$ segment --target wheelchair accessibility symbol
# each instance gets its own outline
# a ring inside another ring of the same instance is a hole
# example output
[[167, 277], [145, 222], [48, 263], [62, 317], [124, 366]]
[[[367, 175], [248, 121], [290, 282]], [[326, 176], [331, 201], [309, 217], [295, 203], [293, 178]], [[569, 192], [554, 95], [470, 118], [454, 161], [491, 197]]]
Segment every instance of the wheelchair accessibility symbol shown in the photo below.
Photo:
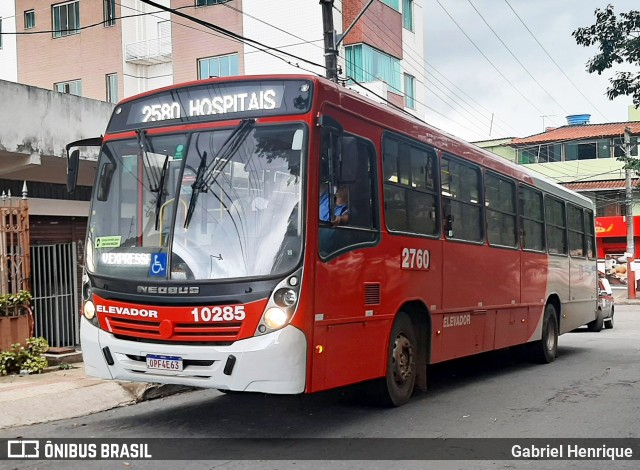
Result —
[[152, 256], [149, 273], [149, 276], [160, 277], [166, 276], [167, 268], [167, 253], [153, 253]]

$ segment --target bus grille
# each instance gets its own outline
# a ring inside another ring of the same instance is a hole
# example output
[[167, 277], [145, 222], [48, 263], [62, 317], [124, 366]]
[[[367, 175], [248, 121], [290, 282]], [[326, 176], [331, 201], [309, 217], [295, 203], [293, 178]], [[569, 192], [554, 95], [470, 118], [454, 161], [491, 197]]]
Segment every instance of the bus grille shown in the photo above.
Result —
[[237, 340], [243, 322], [226, 322], [222, 325], [209, 323], [171, 323], [167, 332], [167, 325], [161, 327], [160, 321], [135, 319], [107, 316], [105, 320], [111, 333], [120, 338], [134, 340], [142, 339], [156, 342], [179, 343], [220, 343], [229, 344]]

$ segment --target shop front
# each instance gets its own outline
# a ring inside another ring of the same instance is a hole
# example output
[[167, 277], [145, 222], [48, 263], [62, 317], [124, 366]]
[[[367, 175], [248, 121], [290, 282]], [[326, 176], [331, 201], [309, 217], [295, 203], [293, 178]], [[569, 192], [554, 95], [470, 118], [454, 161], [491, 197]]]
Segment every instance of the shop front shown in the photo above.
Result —
[[[625, 254], [627, 251], [627, 217], [623, 216], [609, 216], [607, 217], [597, 217], [595, 223], [597, 252], [598, 260], [598, 269], [606, 275], [612, 285], [627, 285], [627, 265]], [[634, 216], [634, 258], [638, 259], [640, 252], [638, 246], [640, 243], [640, 216]], [[639, 270], [636, 263], [634, 263], [634, 271], [638, 280]]]

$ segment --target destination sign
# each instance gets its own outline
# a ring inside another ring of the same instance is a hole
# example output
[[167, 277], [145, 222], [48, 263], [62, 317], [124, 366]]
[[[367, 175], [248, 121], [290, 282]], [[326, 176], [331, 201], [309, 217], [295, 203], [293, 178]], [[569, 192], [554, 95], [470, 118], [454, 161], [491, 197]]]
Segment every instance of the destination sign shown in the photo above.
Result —
[[312, 83], [304, 80], [265, 80], [263, 81], [245, 81], [194, 85], [163, 91], [120, 104], [115, 109], [108, 128], [108, 133], [182, 123], [290, 114], [300, 114], [309, 111], [311, 105]]

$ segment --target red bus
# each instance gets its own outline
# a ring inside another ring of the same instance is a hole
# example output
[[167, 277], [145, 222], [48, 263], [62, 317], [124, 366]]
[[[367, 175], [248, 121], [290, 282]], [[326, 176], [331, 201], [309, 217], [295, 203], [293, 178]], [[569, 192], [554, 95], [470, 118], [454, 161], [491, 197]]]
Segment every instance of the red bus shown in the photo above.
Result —
[[[597, 320], [596, 263], [593, 205], [588, 199], [530, 174], [524, 169], [324, 78], [300, 75], [232, 77], [176, 85], [125, 99], [116, 106], [103, 138], [72, 143], [67, 148], [96, 144], [101, 146], [91, 204], [86, 245], [81, 344], [87, 374], [101, 378], [189, 385], [235, 391], [289, 394], [314, 392], [361, 382], [385, 404], [400, 405], [408, 401], [415, 388], [425, 389], [428, 364], [522, 344], [537, 362], [552, 362], [556, 356], [558, 335]], [[69, 188], [74, 187], [79, 161], [77, 148], [69, 157]]]

